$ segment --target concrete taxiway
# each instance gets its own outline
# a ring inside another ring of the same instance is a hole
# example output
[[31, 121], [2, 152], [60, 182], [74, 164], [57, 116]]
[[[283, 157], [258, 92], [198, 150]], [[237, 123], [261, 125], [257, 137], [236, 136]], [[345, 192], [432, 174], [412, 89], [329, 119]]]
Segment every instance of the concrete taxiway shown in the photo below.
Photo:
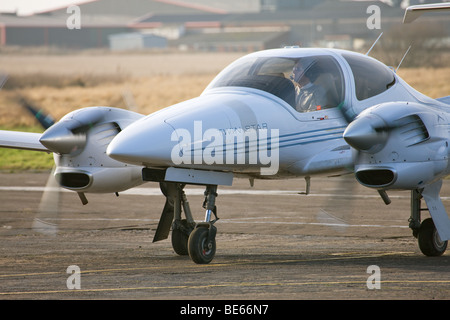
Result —
[[[147, 299], [156, 300], [239, 299], [286, 300], [311, 299], [448, 299], [450, 295], [450, 253], [446, 252], [442, 257], [430, 258], [422, 255], [408, 227], [410, 196], [408, 192], [390, 192], [392, 203], [387, 207], [376, 192], [360, 186], [351, 178], [312, 178], [311, 195], [300, 195], [306, 186], [302, 179], [282, 181], [256, 181], [253, 189], [247, 180], [235, 180], [233, 187], [219, 187], [216, 258], [209, 265], [196, 265], [187, 257], [176, 256], [169, 239], [153, 244], [152, 240], [164, 202], [157, 184], [150, 183], [119, 195], [87, 195], [89, 203], [84, 207], [75, 193], [65, 192], [60, 193], [58, 215], [41, 216], [38, 209], [48, 173], [26, 173], [0, 174], [0, 299]], [[203, 220], [203, 188], [187, 186], [186, 193], [196, 219]], [[32, 227], [36, 217], [58, 227], [55, 234], [39, 234]], [[441, 193], [445, 205], [450, 208], [450, 182], [445, 182]]]

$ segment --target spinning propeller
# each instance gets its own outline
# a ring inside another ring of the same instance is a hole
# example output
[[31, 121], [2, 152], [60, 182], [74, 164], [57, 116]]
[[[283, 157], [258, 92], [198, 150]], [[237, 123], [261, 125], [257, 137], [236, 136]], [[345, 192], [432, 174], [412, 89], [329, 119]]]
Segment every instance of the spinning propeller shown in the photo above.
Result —
[[[47, 235], [54, 236], [58, 230], [57, 221], [59, 209], [61, 188], [59, 186], [54, 176], [55, 166], [53, 166], [52, 170], [47, 180], [36, 215], [33, 221], [32, 227], [34, 231]], [[54, 119], [42, 109], [37, 106], [21, 95], [18, 99], [21, 106], [35, 118], [40, 124], [42, 128], [46, 130], [56, 123]]]
[[[427, 256], [437, 256], [443, 254], [447, 246], [447, 242], [450, 238], [450, 221], [439, 195], [442, 184], [442, 179], [449, 174], [448, 166], [449, 152], [449, 135], [446, 127], [448, 122], [446, 114], [430, 104], [407, 102], [391, 102], [380, 104], [365, 110], [348, 126], [343, 136], [347, 143], [356, 150], [355, 167], [355, 177], [361, 185], [377, 190], [387, 205], [390, 201], [385, 190], [395, 189], [411, 191], [412, 203], [410, 226], [418, 240], [421, 251]], [[432, 218], [421, 221], [421, 208], [420, 204], [422, 197]]]
[[143, 183], [141, 170], [140, 166], [127, 165], [112, 159], [106, 154], [106, 149], [114, 137], [125, 127], [143, 117], [142, 115], [131, 111], [108, 107], [93, 107], [81, 109], [71, 112], [55, 123], [49, 115], [22, 97], [20, 104], [38, 120], [45, 130], [39, 139], [40, 143], [54, 154], [55, 165], [49, 178], [44, 192], [36, 219], [35, 230], [49, 234], [57, 233], [56, 223], [50, 225], [46, 222], [55, 222], [57, 217], [61, 187], [77, 192], [83, 204], [87, 204], [86, 192], [93, 193], [117, 193]]
[[[99, 110], [95, 112], [82, 110], [69, 114], [56, 123], [53, 119], [53, 117], [34, 104], [29, 102], [26, 98], [20, 97], [19, 102], [41, 125], [46, 130], [42, 135], [40, 141], [44, 146], [53, 152], [60, 155], [74, 155], [80, 153], [83, 149], [86, 143], [87, 137], [85, 133], [103, 117], [103, 112]], [[61, 194], [62, 190], [55, 177], [56, 168], [54, 165], [48, 178], [33, 224], [33, 230], [48, 235], [56, 235], [58, 230], [57, 221], [60, 205]], [[81, 199], [84, 205], [87, 203], [85, 196], [79, 193]]]

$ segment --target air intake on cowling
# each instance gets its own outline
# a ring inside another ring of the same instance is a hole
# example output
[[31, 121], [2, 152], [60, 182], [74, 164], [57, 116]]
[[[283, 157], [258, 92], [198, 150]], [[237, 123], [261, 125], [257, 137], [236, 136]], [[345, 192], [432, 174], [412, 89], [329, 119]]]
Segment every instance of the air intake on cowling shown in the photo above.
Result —
[[428, 139], [429, 135], [428, 131], [421, 119], [418, 115], [410, 115], [397, 120], [400, 131], [400, 135], [405, 142], [407, 147], [420, 143]]

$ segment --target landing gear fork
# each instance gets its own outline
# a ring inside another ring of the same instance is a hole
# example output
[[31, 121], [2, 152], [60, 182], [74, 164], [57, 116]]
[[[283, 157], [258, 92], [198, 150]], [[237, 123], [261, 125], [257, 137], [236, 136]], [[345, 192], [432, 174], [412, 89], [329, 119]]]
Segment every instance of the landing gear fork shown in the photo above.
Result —
[[[206, 210], [205, 217], [205, 221], [197, 224], [188, 239], [188, 249], [189, 255], [194, 262], [198, 264], [206, 264], [211, 262], [215, 255], [216, 249], [216, 242], [215, 238], [217, 233], [217, 229], [213, 224], [218, 220], [217, 213], [217, 209], [215, 202], [217, 195], [217, 185], [210, 185], [206, 186], [205, 199], [203, 206]], [[215, 218], [216, 219], [211, 220], [213, 213]]]

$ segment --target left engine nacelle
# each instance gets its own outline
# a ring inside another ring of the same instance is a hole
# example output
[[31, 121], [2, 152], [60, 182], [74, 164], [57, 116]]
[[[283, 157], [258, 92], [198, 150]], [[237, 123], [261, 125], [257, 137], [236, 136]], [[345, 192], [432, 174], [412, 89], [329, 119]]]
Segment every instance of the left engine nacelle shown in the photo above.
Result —
[[355, 176], [360, 183], [367, 187], [379, 189], [399, 189], [408, 190], [422, 188], [426, 185], [440, 179], [449, 173], [449, 139], [447, 115], [436, 108], [415, 103], [407, 102], [395, 102], [391, 103], [384, 103], [370, 108], [361, 113], [348, 127], [344, 133], [344, 139], [356, 150], [355, 161]]
[[56, 166], [55, 178], [62, 187], [76, 192], [103, 193], [117, 192], [125, 190], [143, 183], [141, 173], [142, 167], [128, 165], [112, 159], [106, 153], [106, 149], [113, 138], [125, 127], [144, 116], [130, 111], [107, 107], [91, 107], [74, 111], [66, 115], [57, 123], [45, 131], [40, 139], [41, 143], [54, 153], [54, 158]]

